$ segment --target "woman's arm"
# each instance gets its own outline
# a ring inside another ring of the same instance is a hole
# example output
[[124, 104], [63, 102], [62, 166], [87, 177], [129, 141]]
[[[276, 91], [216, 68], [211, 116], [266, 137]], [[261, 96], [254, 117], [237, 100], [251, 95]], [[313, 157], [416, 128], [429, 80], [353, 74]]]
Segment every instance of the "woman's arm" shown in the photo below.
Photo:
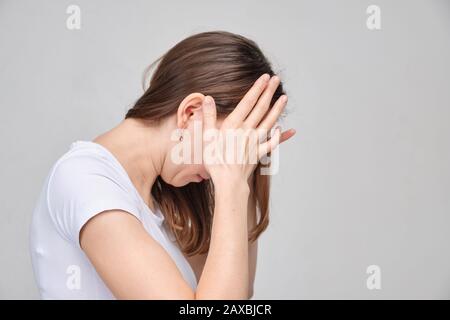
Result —
[[97, 214], [86, 223], [80, 233], [80, 245], [102, 279], [117, 299], [195, 299], [195, 294], [183, 277], [175, 263], [163, 247], [147, 233], [143, 225], [136, 217], [124, 211], [116, 210], [110, 210]]
[[210, 248], [200, 280], [198, 284], [196, 298], [201, 299], [247, 299], [249, 290], [249, 275], [247, 229], [247, 206], [249, 194], [249, 188], [246, 181], [237, 180], [235, 181], [224, 181], [223, 184], [215, 185], [215, 207], [212, 228]]
[[[248, 299], [252, 298], [254, 290], [254, 284], [256, 272], [257, 261], [258, 243], [258, 239], [253, 242], [249, 242], [248, 246], [249, 272], [249, 288]], [[185, 256], [189, 262], [195, 274], [198, 282], [199, 281], [205, 264], [208, 252], [203, 254], [199, 254], [192, 256]], [[256, 208], [255, 203], [252, 199], [252, 193], [250, 193], [248, 204], [248, 217], [247, 221], [249, 233], [256, 225]]]
[[[255, 276], [256, 274], [257, 259], [258, 239], [253, 242], [249, 242], [248, 247], [249, 245], [249, 254], [248, 252], [249, 259], [249, 290], [248, 297], [249, 299], [253, 297]], [[249, 199], [247, 213], [248, 219], [248, 233], [256, 226], [256, 208], [255, 203], [251, 198], [255, 196], [252, 192]]]

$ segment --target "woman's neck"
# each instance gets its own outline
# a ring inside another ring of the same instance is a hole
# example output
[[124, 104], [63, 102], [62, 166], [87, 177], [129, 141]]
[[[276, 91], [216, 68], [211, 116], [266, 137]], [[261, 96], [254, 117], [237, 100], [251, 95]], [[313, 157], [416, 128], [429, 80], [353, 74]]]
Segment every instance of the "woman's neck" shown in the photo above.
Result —
[[164, 144], [160, 141], [164, 141], [166, 133], [163, 127], [150, 126], [146, 125], [140, 120], [128, 118], [124, 120], [118, 125], [112, 129], [94, 139], [93, 141], [102, 145], [108, 149], [119, 161], [127, 172], [133, 184], [142, 198], [153, 212], [155, 208], [151, 195], [151, 189], [162, 169], [165, 159], [165, 155]]

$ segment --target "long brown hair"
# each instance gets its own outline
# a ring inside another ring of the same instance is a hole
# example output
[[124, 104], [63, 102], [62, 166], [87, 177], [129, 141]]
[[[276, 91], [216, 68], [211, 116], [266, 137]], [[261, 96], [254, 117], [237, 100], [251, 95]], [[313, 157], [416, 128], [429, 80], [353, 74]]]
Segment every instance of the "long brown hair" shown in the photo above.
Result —
[[[150, 80], [149, 87], [126, 114], [125, 118], [135, 118], [157, 123], [163, 118], [173, 115], [184, 98], [191, 93], [198, 92], [212, 96], [216, 102], [218, 116], [225, 116], [232, 111], [257, 79], [264, 73], [274, 75], [271, 65], [256, 43], [243, 36], [223, 31], [201, 33], [188, 37], [177, 44], [149, 66], [146, 73], [147, 75], [153, 66], [159, 63]], [[171, 230], [184, 253], [191, 255], [208, 252], [214, 207], [214, 188], [210, 179], [197, 183], [190, 183], [182, 187], [171, 186], [158, 177], [151, 192], [160, 207]], [[269, 219], [270, 176], [258, 174], [262, 164], [258, 164], [250, 184], [251, 195], [250, 199], [257, 209], [256, 225], [249, 234], [249, 240], [254, 242], [267, 227]], [[284, 92], [281, 82], [271, 100], [271, 107]]]

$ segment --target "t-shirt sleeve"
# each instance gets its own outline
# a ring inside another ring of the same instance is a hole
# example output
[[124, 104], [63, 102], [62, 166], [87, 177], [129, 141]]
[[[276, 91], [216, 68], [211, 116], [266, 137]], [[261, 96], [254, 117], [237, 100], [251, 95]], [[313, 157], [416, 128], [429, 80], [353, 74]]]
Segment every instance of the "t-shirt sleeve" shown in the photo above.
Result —
[[86, 222], [97, 214], [107, 210], [122, 210], [133, 215], [141, 221], [140, 211], [132, 195], [123, 185], [118, 176], [109, 168], [104, 166], [101, 162], [90, 159], [81, 158], [77, 158], [67, 159], [56, 165], [48, 181], [47, 200], [50, 216], [58, 232], [65, 238], [81, 249], [79, 238], [79, 233]]

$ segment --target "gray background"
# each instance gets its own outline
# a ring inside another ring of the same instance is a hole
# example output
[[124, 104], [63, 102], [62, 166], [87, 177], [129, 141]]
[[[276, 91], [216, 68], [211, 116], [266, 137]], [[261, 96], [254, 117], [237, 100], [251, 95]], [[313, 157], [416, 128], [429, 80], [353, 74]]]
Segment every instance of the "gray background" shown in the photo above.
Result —
[[[450, 298], [450, 195], [450, 85], [450, 1], [443, 1], [228, 1], [62, 1], [0, 1], [0, 101], [1, 113], [0, 142], [2, 149], [0, 157], [0, 298], [38, 298], [28, 253], [28, 228], [32, 211], [44, 179], [53, 162], [67, 150], [72, 141], [91, 138], [119, 123], [127, 109], [142, 92], [141, 78], [144, 68], [181, 39], [198, 32], [220, 29], [242, 34], [251, 38], [260, 45], [284, 80], [290, 99], [286, 127], [296, 127], [298, 135], [280, 148], [281, 168], [273, 180], [272, 220], [268, 230], [261, 238], [254, 298], [292, 299], [303, 298], [358, 298], [362, 299], [397, 298]], [[366, 26], [366, 9], [371, 3], [381, 6], [381, 31], [369, 31]], [[366, 286], [366, 267], [373, 264], [381, 266], [382, 290], [368, 290]], [[66, 9], [71, 3], [81, 6], [81, 30], [71, 31], [66, 28]]]

